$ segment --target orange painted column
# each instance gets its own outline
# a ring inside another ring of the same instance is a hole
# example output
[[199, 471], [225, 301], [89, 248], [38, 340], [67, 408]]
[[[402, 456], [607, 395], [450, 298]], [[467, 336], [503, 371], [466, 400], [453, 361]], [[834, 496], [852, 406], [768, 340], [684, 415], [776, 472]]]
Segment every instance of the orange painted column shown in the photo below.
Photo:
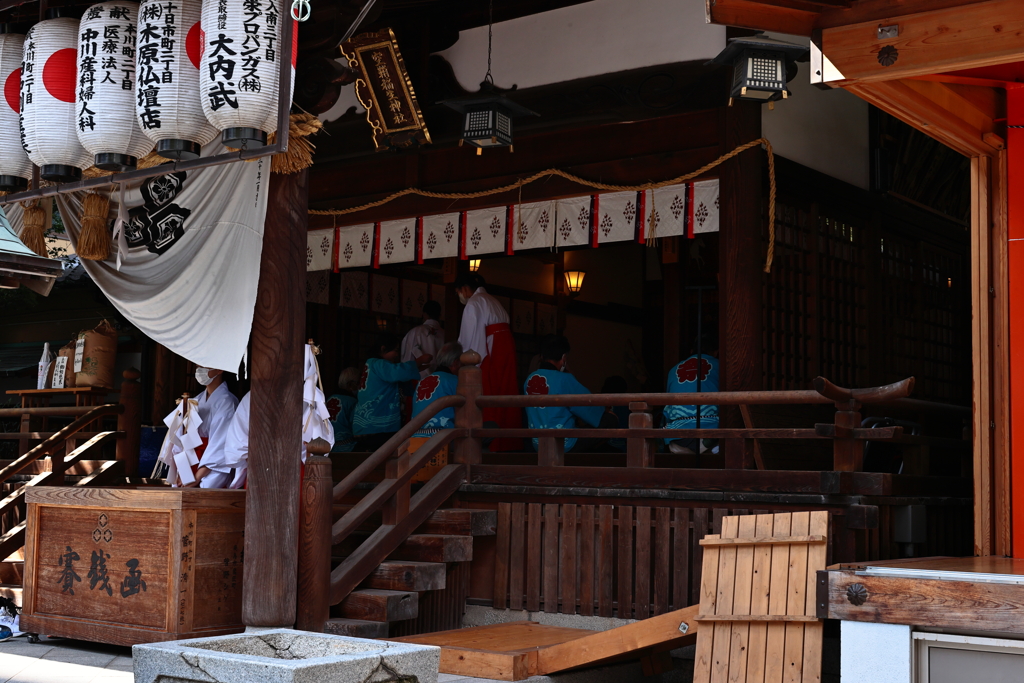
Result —
[[1010, 397], [1012, 538], [1013, 556], [1020, 558], [1024, 557], [1024, 86], [1007, 90], [1008, 238], [1010, 369], [1009, 393]]

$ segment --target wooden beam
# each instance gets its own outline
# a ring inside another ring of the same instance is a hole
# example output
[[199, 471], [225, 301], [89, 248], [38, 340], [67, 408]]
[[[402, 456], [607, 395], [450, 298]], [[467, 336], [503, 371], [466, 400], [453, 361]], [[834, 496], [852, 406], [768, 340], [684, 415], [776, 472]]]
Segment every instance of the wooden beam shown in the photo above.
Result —
[[776, 31], [796, 35], [811, 36], [818, 17], [818, 12], [772, 6], [751, 0], [706, 0], [706, 18], [709, 23], [719, 24], [757, 30]]
[[975, 555], [991, 555], [993, 551], [994, 508], [992, 504], [993, 484], [991, 391], [990, 340], [990, 313], [991, 261], [988, 241], [989, 229], [989, 208], [990, 160], [986, 157], [976, 157], [971, 162], [971, 262], [973, 323], [972, 328], [974, 413], [973, 424], [973, 441], [975, 504], [974, 535]]
[[885, 81], [947, 71], [967, 69], [1017, 61], [1024, 55], [1024, 4], [1016, 0], [988, 0], [965, 6], [957, 6], [914, 14], [903, 14], [885, 19], [884, 23], [898, 26], [899, 34], [896, 38], [878, 38], [878, 29], [881, 22], [877, 19], [823, 29], [821, 36], [821, 51], [837, 72], [824, 75], [827, 81], [842, 85], [859, 82]]

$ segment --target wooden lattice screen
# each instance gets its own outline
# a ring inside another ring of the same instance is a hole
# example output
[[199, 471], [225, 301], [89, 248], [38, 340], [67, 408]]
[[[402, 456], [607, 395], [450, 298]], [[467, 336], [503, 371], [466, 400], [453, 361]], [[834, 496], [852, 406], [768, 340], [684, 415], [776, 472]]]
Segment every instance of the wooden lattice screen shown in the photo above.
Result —
[[693, 681], [697, 683], [716, 681], [767, 681], [818, 682], [820, 678], [823, 625], [815, 616], [816, 572], [826, 567], [828, 512], [819, 511], [765, 515], [731, 516], [723, 519], [722, 534], [708, 536], [701, 542], [704, 547], [698, 638]]

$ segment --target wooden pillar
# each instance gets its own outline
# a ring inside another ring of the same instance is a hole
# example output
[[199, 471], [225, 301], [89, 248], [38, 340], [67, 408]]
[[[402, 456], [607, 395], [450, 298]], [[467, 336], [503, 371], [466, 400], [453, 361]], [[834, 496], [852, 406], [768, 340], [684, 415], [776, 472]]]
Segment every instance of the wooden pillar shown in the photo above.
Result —
[[[720, 262], [719, 334], [721, 391], [762, 390], [762, 284], [765, 250], [762, 235], [762, 214], [763, 152], [756, 148], [744, 152], [721, 166], [720, 187]], [[739, 145], [761, 137], [761, 104], [736, 100], [732, 107], [725, 107], [722, 119], [722, 153], [730, 151]], [[752, 454], [742, 440], [725, 440], [725, 462], [727, 468], [744, 468], [753, 463]], [[739, 427], [742, 423], [736, 408], [721, 407], [721, 427]]]
[[[1003, 313], [1009, 319], [1009, 386], [1005, 389], [1009, 399], [1010, 456], [1001, 458], [998, 446], [995, 458], [981, 462], [984, 449], [994, 431], [989, 426], [1001, 427], [999, 416], [978, 415], [977, 400], [974, 426], [975, 462], [975, 518], [982, 517], [980, 502], [987, 502], [987, 509], [994, 509], [994, 532], [985, 535], [977, 518], [975, 522], [976, 548], [984, 549], [990, 536], [999, 537], [1000, 515], [1007, 526], [1012, 526], [1012, 555], [1018, 558], [1024, 557], [1024, 193], [1024, 127], [1024, 89], [1017, 87], [1007, 89], [1007, 184], [1001, 193], [1006, 197], [1008, 226], [1005, 241], [993, 245], [998, 249], [1005, 250], [1006, 268], [1001, 274], [1005, 276], [1008, 270], [1008, 301], [996, 301], [995, 305], [1009, 306]], [[993, 459], [996, 463], [1005, 462], [1012, 474], [1009, 501], [1004, 501], [1002, 510], [998, 507], [996, 499], [1000, 488], [1000, 468], [991, 465]], [[979, 359], [984, 337], [975, 330], [973, 358]], [[977, 490], [987, 480], [996, 495]], [[979, 257], [972, 258], [972, 267], [979, 268]], [[976, 290], [983, 284], [975, 274]], [[986, 475], [984, 469], [996, 469], [994, 473]], [[974, 306], [978, 305], [979, 297], [976, 292]], [[985, 243], [976, 236], [972, 242]], [[976, 367], [975, 380], [977, 385], [979, 373]], [[997, 281], [993, 289], [1002, 289]], [[977, 232], [977, 226], [972, 224], [972, 230]], [[1011, 548], [999, 550], [1009, 553]], [[999, 545], [991, 542], [987, 546]]]
[[118, 430], [124, 432], [125, 436], [117, 441], [116, 452], [116, 459], [123, 463], [124, 470], [126, 477], [134, 477], [138, 476], [140, 453], [142, 400], [141, 386], [138, 380], [142, 374], [135, 368], [131, 368], [123, 372], [119, 402], [124, 406], [124, 410], [118, 417]]
[[270, 175], [260, 275], [252, 330], [251, 399], [245, 537], [245, 563], [242, 618], [246, 626], [290, 626], [295, 624], [300, 480], [300, 469], [305, 313], [304, 293], [308, 190], [308, 170], [292, 175]]
[[331, 569], [331, 536], [333, 489], [331, 460], [327, 455], [331, 445], [323, 439], [315, 439], [310, 443], [302, 489], [302, 512], [298, 572], [298, 603], [296, 629], [322, 633], [329, 616], [330, 573]]
[[[455, 410], [455, 427], [477, 429], [482, 428], [483, 424], [482, 410], [475, 401], [482, 394], [482, 378], [479, 366], [481, 359], [479, 354], [474, 351], [467, 351], [461, 355], [461, 365], [458, 375], [457, 393], [466, 398], [466, 403]], [[477, 438], [462, 438], [454, 442], [452, 462], [469, 465], [482, 463], [482, 440]]]

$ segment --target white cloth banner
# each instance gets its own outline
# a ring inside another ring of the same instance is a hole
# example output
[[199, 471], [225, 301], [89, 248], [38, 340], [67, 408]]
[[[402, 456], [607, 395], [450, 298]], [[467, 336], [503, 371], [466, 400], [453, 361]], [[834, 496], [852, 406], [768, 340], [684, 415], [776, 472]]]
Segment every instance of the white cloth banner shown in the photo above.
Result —
[[704, 181], [694, 182], [694, 233], [718, 232], [720, 228], [719, 216], [720, 212], [720, 200], [719, 179]]
[[636, 216], [638, 200], [638, 193], [633, 191], [599, 194], [599, 211], [600, 217], [598, 227], [599, 233], [598, 238], [600, 243], [609, 243], [634, 240], [636, 235]]
[[371, 277], [370, 284], [370, 310], [374, 312], [395, 315], [399, 314], [399, 306], [398, 277], [385, 276], [374, 273]]
[[346, 271], [342, 275], [340, 306], [365, 310], [369, 309], [369, 274], [364, 271]]
[[363, 224], [340, 229], [337, 243], [339, 267], [343, 268], [362, 267], [372, 265], [373, 224]]
[[469, 257], [483, 254], [500, 253], [504, 251], [506, 235], [505, 230], [507, 207], [500, 207], [468, 211], [466, 225], [466, 252]]
[[555, 246], [576, 246], [589, 244], [591, 196], [586, 196], [557, 200], [556, 213], [557, 224]]
[[449, 257], [455, 257], [459, 255], [459, 213], [451, 213], [424, 217], [422, 236], [423, 244], [421, 252], [426, 259]]
[[401, 315], [414, 318], [421, 318], [423, 307], [428, 299], [428, 284], [423, 282], [408, 280], [401, 280], [402, 295], [401, 302]]
[[316, 271], [327, 270], [332, 267], [332, 254], [334, 243], [334, 228], [322, 229], [307, 232], [306, 271]]
[[538, 248], [551, 248], [554, 244], [554, 236], [555, 202], [550, 200], [520, 205], [516, 205], [515, 209], [517, 216], [514, 220], [514, 227], [510, 227], [514, 232], [514, 251]]
[[[106, 261], [82, 260], [84, 268], [103, 293], [124, 316], [150, 338], [198, 365], [236, 372], [245, 353], [251, 329], [258, 284], [269, 175], [269, 158], [250, 162], [235, 162], [187, 172], [180, 171], [130, 184], [123, 193], [128, 210], [125, 251], [118, 270], [114, 254]], [[57, 195], [57, 205], [70, 239], [77, 249], [84, 192]], [[203, 148], [203, 157], [227, 151], [218, 141]], [[117, 216], [119, 190], [111, 192], [110, 222]]]
[[382, 222], [380, 228], [380, 264], [408, 262], [415, 260], [415, 218]]

